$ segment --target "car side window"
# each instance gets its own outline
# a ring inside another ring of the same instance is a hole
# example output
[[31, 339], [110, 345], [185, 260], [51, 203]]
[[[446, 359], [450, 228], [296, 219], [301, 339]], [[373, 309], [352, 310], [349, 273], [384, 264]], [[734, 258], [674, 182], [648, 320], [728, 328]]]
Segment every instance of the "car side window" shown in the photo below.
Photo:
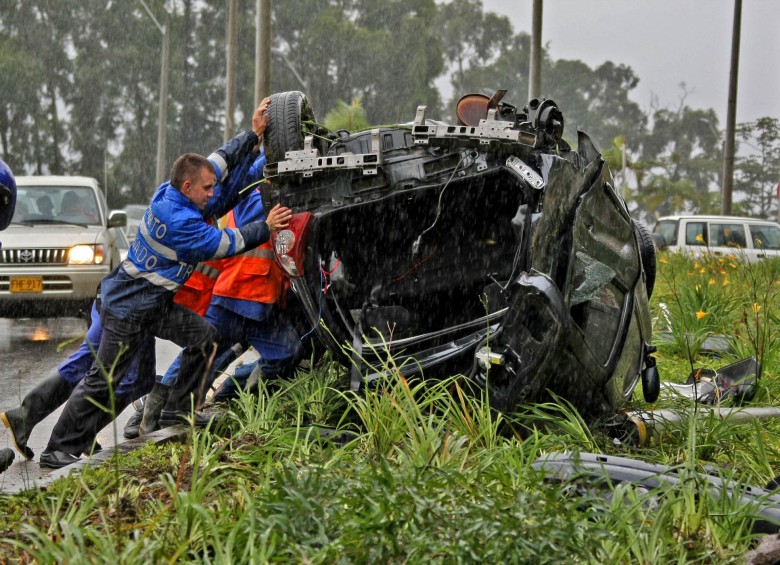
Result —
[[655, 225], [654, 233], [659, 234], [665, 245], [677, 245], [677, 239], [676, 235], [677, 229], [677, 222], [665, 220], [666, 221], [660, 221]]
[[710, 230], [712, 245], [717, 246], [740, 248], [746, 247], [745, 229], [743, 224], [733, 223], [710, 223]]
[[707, 235], [704, 222], [688, 222], [686, 226], [686, 245], [693, 246], [701, 246], [707, 244]]
[[759, 249], [776, 250], [780, 250], [780, 228], [773, 226], [749, 224], [749, 228], [754, 248]]

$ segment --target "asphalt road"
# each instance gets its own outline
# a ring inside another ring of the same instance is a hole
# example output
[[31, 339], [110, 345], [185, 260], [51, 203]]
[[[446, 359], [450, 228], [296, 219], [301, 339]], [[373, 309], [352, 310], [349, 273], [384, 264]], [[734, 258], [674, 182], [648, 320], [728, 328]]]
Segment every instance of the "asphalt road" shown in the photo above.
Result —
[[[74, 318], [44, 319], [0, 319], [0, 412], [17, 407], [26, 393], [75, 351], [83, 340], [86, 329], [86, 321]], [[0, 474], [0, 492], [17, 492], [34, 483], [37, 478], [47, 474], [52, 470], [39, 468], [37, 461], [38, 455], [44, 450], [51, 430], [60, 414], [60, 408], [38, 425], [33, 432], [28, 444], [36, 454], [35, 461], [26, 462], [18, 452], [14, 463], [5, 473]], [[105, 449], [123, 441], [122, 432], [123, 428], [133, 409], [131, 405], [115, 420], [115, 425], [104, 428], [98, 436], [98, 441]], [[171, 342], [158, 340], [156, 350], [158, 374], [164, 372], [178, 353], [179, 348]], [[13, 447], [10, 435], [4, 426], [0, 423], [0, 448]]]

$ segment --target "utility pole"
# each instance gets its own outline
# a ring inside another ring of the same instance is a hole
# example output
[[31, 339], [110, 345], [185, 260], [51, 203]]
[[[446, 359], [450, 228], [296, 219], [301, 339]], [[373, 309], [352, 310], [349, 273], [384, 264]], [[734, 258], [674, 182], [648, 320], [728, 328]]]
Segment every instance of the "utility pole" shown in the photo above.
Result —
[[735, 136], [739, 57], [740, 45], [741, 23], [742, 0], [735, 0], [732, 37], [731, 59], [729, 81], [728, 106], [724, 147], [723, 176], [721, 210], [721, 215], [731, 215], [732, 211], [733, 178], [734, 168]]
[[255, 103], [258, 104], [262, 99], [270, 94], [271, 46], [271, 0], [257, 0], [256, 39], [255, 70]]
[[237, 46], [237, 22], [238, 0], [228, 0], [227, 52], [226, 63], [227, 68], [226, 75], [226, 112], [225, 121], [224, 140], [227, 141], [234, 135], [235, 101], [235, 65]]
[[162, 35], [162, 53], [159, 95], [158, 122], [157, 151], [156, 173], [155, 181], [157, 187], [167, 178], [166, 171], [165, 152], [167, 128], [167, 109], [168, 87], [169, 63], [169, 54], [170, 46], [168, 26], [161, 25], [143, 0], [139, 0], [143, 7]]
[[528, 100], [541, 97], [541, 62], [542, 40], [542, 14], [543, 0], [533, 0], [532, 25], [530, 60], [529, 73], [529, 83]]

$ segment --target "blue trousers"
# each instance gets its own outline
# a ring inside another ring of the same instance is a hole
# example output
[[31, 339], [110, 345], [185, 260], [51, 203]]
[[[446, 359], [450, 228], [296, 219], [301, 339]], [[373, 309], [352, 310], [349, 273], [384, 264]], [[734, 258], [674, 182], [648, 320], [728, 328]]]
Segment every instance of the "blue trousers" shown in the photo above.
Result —
[[[211, 304], [205, 316], [206, 320], [216, 328], [218, 334], [216, 358], [219, 358], [236, 343], [250, 344], [261, 354], [258, 363], [264, 375], [270, 378], [282, 376], [294, 368], [300, 347], [300, 339], [297, 332], [289, 321], [276, 306], [270, 305], [264, 310], [265, 314], [261, 320], [245, 317], [222, 306]], [[176, 382], [180, 373], [185, 377], [185, 381], [190, 383], [190, 389], [194, 391], [192, 379], [187, 373], [181, 369], [182, 357], [187, 352], [186, 348], [168, 369], [160, 382], [168, 386], [187, 386], [180, 381]], [[216, 377], [218, 370], [225, 369], [216, 364], [208, 381], [209, 386]], [[199, 403], [204, 398], [198, 398]]]

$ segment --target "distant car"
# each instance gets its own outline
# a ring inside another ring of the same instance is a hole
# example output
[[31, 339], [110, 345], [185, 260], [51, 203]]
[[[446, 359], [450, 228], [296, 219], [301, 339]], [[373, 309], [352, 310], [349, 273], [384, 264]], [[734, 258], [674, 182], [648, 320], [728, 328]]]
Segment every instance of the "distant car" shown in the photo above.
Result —
[[427, 120], [425, 107], [419, 107], [414, 122], [353, 133], [310, 132], [316, 121], [306, 98], [300, 91], [272, 95], [265, 141], [266, 207], [279, 202], [294, 209], [290, 229], [275, 234], [276, 259], [289, 278], [305, 317], [300, 327], [308, 327], [335, 357], [353, 368], [352, 388], [374, 380], [390, 367], [405, 376], [463, 374], [486, 391], [493, 407], [510, 412], [520, 403], [548, 400], [551, 392], [570, 400], [583, 413], [595, 418], [618, 410], [627, 402], [641, 376], [646, 400], [655, 401], [660, 386], [654, 361], [648, 300], [655, 278], [655, 251], [647, 228], [632, 219], [603, 158], [587, 134], [577, 131], [578, 149], [572, 149], [562, 137], [564, 118], [554, 101], [534, 99], [523, 109], [502, 102], [503, 90], [492, 96], [472, 95], [462, 98], [457, 107], [458, 124]]
[[120, 255], [120, 260], [122, 261], [126, 258], [129, 251], [129, 243], [126, 236], [125, 232], [123, 228], [111, 228], [111, 230], [114, 234], [116, 241], [117, 248], [119, 249]]
[[732, 255], [746, 260], [751, 263], [772, 257], [780, 257], [780, 224], [771, 221], [741, 217], [696, 215], [679, 215], [659, 218], [654, 228], [652, 236], [658, 249], [686, 252], [694, 256], [708, 253], [718, 256], [727, 256]]
[[124, 210], [127, 216], [127, 224], [125, 229], [125, 233], [128, 243], [132, 244], [136, 237], [137, 231], [140, 224], [143, 219], [146, 210], [148, 206], [141, 204], [129, 204], [124, 207]]
[[17, 176], [17, 206], [10, 226], [3, 234], [3, 245], [0, 251], [0, 317], [49, 317], [75, 315], [88, 311], [99, 283], [105, 275], [121, 261], [121, 254], [114, 228], [123, 228], [126, 224], [126, 213], [118, 210], [109, 212], [104, 195], [94, 178], [75, 176]]

